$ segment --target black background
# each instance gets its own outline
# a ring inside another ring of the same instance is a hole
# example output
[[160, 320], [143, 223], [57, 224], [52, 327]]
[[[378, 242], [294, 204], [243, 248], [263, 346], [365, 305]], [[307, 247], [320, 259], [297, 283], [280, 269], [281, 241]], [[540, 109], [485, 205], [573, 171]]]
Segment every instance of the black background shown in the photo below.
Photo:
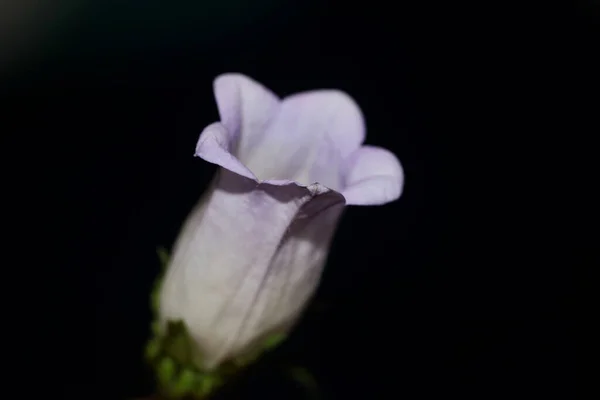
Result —
[[[431, 398], [533, 398], [548, 393], [573, 396], [571, 324], [564, 307], [569, 285], [569, 268], [537, 233], [549, 226], [543, 204], [529, 197], [528, 192], [547, 189], [548, 171], [532, 158], [545, 151], [543, 143], [531, 136], [543, 132], [548, 138], [566, 117], [555, 101], [572, 75], [566, 69], [578, 62], [571, 39], [585, 37], [583, 28], [592, 18], [592, 4], [579, 11], [579, 30], [547, 10], [502, 9], [490, 4], [470, 4], [286, 1], [196, 3], [181, 4], [153, 1], [59, 3], [41, 14], [43, 29], [24, 40], [2, 66], [3, 123], [9, 140], [4, 159], [12, 194], [26, 211], [13, 213], [17, 246], [23, 246], [17, 270], [26, 276], [10, 289], [31, 288], [18, 298], [17, 318], [31, 324], [33, 355], [27, 362], [44, 383], [29, 387], [60, 398], [134, 398], [151, 394], [154, 386], [141, 358], [150, 319], [148, 295], [159, 268], [156, 246], [171, 247], [183, 220], [208, 183], [216, 168], [192, 156], [201, 129], [219, 119], [212, 93], [212, 79], [222, 72], [241, 72], [261, 82], [280, 95], [318, 88], [338, 88], [354, 96], [368, 120], [367, 143], [391, 149], [401, 159], [407, 179], [402, 199], [385, 207], [349, 207], [339, 228], [316, 300], [289, 340], [226, 394], [236, 398], [302, 398], [302, 390], [275, 372], [280, 361], [302, 365], [314, 373], [326, 399]], [[11, 158], [16, 144], [24, 146], [26, 156]], [[28, 293], [40, 293], [39, 300], [29, 299]], [[552, 170], [553, 179], [560, 179], [560, 171]], [[526, 158], [536, 171], [524, 168]]]

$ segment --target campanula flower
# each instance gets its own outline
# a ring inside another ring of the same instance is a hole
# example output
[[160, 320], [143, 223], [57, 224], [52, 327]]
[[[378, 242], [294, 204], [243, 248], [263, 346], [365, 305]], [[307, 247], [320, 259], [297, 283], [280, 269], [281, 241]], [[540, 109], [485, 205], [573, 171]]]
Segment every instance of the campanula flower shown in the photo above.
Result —
[[256, 81], [239, 74], [224, 74], [214, 80], [214, 93], [221, 120], [206, 127], [198, 140], [195, 155], [220, 167], [213, 182], [187, 220], [174, 247], [159, 294], [159, 318], [162, 323], [178, 320], [184, 322], [191, 337], [202, 356], [202, 368], [211, 369], [250, 350], [271, 334], [288, 332], [298, 318], [317, 287], [335, 228], [346, 205], [381, 205], [398, 199], [402, 192], [404, 179], [403, 170], [396, 156], [382, 148], [364, 145], [365, 125], [360, 109], [350, 96], [338, 90], [317, 90], [297, 94], [281, 99]]

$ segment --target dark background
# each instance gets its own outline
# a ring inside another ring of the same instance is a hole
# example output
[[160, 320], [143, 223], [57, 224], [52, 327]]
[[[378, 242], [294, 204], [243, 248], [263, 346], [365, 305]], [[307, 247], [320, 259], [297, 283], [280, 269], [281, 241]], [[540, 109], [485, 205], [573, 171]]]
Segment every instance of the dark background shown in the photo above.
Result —
[[[559, 94], [577, 73], [570, 70], [582, 60], [576, 56], [596, 11], [591, 3], [578, 11], [577, 21], [545, 10], [505, 9], [489, 4], [410, 2], [256, 1], [188, 2], [129, 1], [71, 2], [63, 0], [36, 12], [25, 12], [3, 31], [0, 73], [4, 103], [2, 117], [7, 181], [25, 212], [13, 212], [17, 245], [23, 246], [16, 270], [25, 275], [16, 287], [40, 296], [20, 295], [16, 322], [31, 323], [32, 358], [25, 361], [37, 376], [25, 391], [39, 390], [52, 397], [122, 399], [152, 394], [153, 382], [141, 358], [150, 320], [148, 295], [158, 271], [157, 246], [171, 247], [181, 223], [210, 180], [216, 168], [192, 156], [201, 129], [219, 119], [212, 93], [212, 78], [224, 72], [240, 72], [253, 77], [280, 95], [318, 88], [338, 88], [354, 96], [367, 118], [367, 143], [391, 149], [402, 162], [407, 178], [401, 200], [382, 207], [350, 207], [340, 225], [317, 298], [289, 340], [231, 389], [230, 398], [303, 398], [301, 389], [275, 371], [281, 361], [305, 366], [314, 373], [326, 399], [433, 398], [534, 398], [547, 394], [573, 397], [573, 343], [566, 337], [572, 325], [565, 311], [570, 269], [539, 233], [551, 225], [544, 204], [528, 194], [548, 189], [549, 175], [559, 181], [561, 172], [533, 158], [547, 150], [536, 134], [552, 135], [566, 118]], [[17, 144], [26, 150], [24, 157], [11, 154]]]

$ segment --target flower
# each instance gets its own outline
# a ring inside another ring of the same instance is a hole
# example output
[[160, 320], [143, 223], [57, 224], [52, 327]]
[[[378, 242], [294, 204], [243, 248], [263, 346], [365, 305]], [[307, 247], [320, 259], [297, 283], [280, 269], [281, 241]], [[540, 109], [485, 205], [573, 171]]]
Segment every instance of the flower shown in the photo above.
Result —
[[403, 188], [403, 170], [397, 158], [387, 150], [371, 146], [361, 146], [365, 137], [365, 126], [360, 109], [347, 94], [336, 90], [319, 90], [292, 95], [282, 100], [254, 80], [239, 74], [224, 74], [214, 80], [214, 92], [221, 120], [206, 127], [200, 136], [194, 155], [221, 167], [212, 184], [185, 223], [176, 244], [161, 287], [159, 313], [160, 323], [182, 320], [202, 356], [202, 368], [209, 370], [250, 350], [271, 334], [287, 332], [298, 318], [318, 284], [334, 231], [345, 205], [379, 205], [399, 199]]

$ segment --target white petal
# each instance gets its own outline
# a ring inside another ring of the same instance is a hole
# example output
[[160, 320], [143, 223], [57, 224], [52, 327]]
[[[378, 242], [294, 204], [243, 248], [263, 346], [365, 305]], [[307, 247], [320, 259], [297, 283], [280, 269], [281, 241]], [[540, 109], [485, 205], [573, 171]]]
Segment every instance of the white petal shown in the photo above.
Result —
[[264, 86], [252, 79], [241, 74], [229, 73], [218, 76], [213, 83], [214, 93], [222, 123], [232, 135], [233, 145], [231, 151], [243, 164], [248, 155], [262, 139], [266, 132], [268, 123], [279, 110], [280, 99]]
[[281, 103], [279, 111], [267, 127], [267, 131], [259, 140], [253, 139], [253, 148], [244, 157], [242, 161], [259, 179], [290, 179], [305, 185], [318, 182], [334, 190], [342, 189], [341, 167], [347, 157], [360, 147], [365, 135], [365, 128], [362, 115], [359, 108], [349, 95], [336, 90], [320, 90], [290, 96]]
[[[327, 219], [320, 220], [319, 212], [333, 204], [344, 205], [340, 193], [320, 191], [291, 184], [278, 186], [256, 182], [222, 168], [211, 193], [191, 215], [184, 227], [176, 245], [161, 291], [160, 311], [163, 321], [183, 319], [203, 355], [204, 367], [209, 368], [248, 349], [256, 339], [276, 328], [286, 326], [293, 321], [304, 304], [296, 302], [313, 292], [316, 282], [305, 277], [322, 268], [322, 257], [312, 258], [326, 253], [327, 248], [319, 237], [304, 236], [304, 230], [292, 228], [294, 221], [303, 215], [307, 223], [314, 220], [321, 229], [313, 228], [316, 234], [325, 235], [333, 228]], [[290, 235], [299, 234], [297, 243]], [[307, 206], [314, 201], [316, 206]]]
[[404, 174], [403, 169], [398, 159], [394, 154], [387, 150], [382, 148], [371, 146], [363, 146], [356, 152], [350, 160], [347, 167], [345, 182], [345, 188], [342, 193], [345, 198], [348, 205], [381, 205], [395, 200], [399, 198], [403, 190], [404, 182]]

